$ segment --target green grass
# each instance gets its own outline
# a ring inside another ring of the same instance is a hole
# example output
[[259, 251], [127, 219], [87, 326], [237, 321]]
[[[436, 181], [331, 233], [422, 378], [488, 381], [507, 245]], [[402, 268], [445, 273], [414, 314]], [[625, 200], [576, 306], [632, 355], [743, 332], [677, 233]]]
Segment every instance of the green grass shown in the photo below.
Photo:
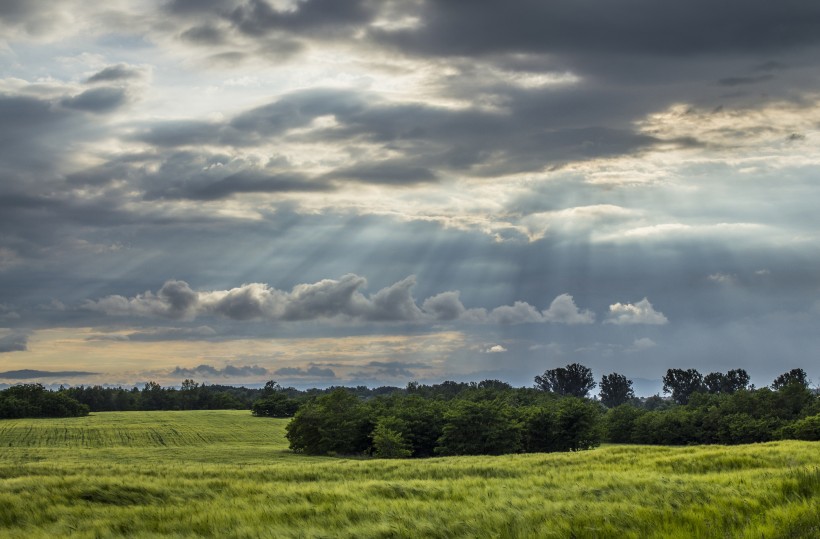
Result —
[[285, 420], [254, 418], [247, 411], [98, 413], [85, 418], [0, 421], [0, 537], [337, 537], [577, 537], [675, 538], [708, 537], [773, 538], [820, 537], [820, 443], [786, 442], [743, 446], [667, 447], [609, 446], [582, 453], [514, 455], [498, 457], [457, 457], [421, 460], [380, 460], [307, 457], [290, 453], [284, 435]]

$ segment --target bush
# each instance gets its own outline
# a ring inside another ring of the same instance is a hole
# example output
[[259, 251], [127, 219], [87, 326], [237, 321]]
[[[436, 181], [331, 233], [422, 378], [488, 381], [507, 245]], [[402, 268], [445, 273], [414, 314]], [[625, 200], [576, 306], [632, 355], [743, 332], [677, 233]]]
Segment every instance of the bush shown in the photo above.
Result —
[[380, 458], [406, 458], [412, 456], [412, 451], [410, 445], [404, 437], [402, 433], [407, 427], [403, 421], [394, 417], [386, 417], [379, 420], [373, 432], [373, 455]]

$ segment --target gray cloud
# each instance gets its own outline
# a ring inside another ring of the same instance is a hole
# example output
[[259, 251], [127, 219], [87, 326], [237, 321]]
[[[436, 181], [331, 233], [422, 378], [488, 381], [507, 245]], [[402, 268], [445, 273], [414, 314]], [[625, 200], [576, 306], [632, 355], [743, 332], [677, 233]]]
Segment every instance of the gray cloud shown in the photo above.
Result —
[[729, 77], [720, 79], [718, 83], [723, 86], [730, 86], [728, 87], [755, 84], [771, 80], [775, 77], [770, 74], [764, 74], [764, 75], [741, 77]]
[[[760, 0], [749, 2], [724, 2], [717, 6], [704, 0], [693, 1], [672, 9], [647, 0], [631, 0], [617, 5], [601, 0], [581, 4], [567, 0], [546, 3], [533, 0], [521, 0], [500, 4], [486, 0], [464, 4], [436, 1], [423, 3], [419, 14], [424, 23], [413, 29], [371, 31], [373, 35], [384, 42], [426, 54], [470, 55], [514, 52], [551, 53], [639, 53], [674, 56], [721, 52], [781, 50], [800, 45], [815, 44], [819, 42], [820, 12], [818, 6], [796, 0], [787, 0], [775, 6]], [[691, 39], [694, 27], [698, 32], [698, 39]]]
[[433, 296], [424, 300], [422, 307], [424, 311], [432, 315], [436, 320], [455, 320], [461, 317], [467, 311], [460, 300], [460, 291], [448, 291]]
[[127, 101], [127, 94], [125, 90], [121, 88], [111, 87], [102, 87], [87, 90], [75, 96], [62, 99], [61, 104], [66, 108], [95, 113], [104, 113], [112, 111], [124, 105]]
[[608, 317], [604, 322], [618, 325], [635, 324], [663, 325], [668, 323], [668, 320], [664, 314], [655, 310], [646, 297], [640, 301], [633, 304], [628, 304], [617, 303], [610, 305]]
[[374, 13], [373, 4], [364, 0], [351, 0], [343, 2], [332, 0], [302, 0], [295, 5], [295, 9], [279, 11], [263, 0], [249, 0], [230, 13], [229, 20], [243, 33], [254, 36], [264, 35], [274, 31], [284, 31], [323, 38], [348, 34], [350, 27], [357, 27], [371, 20]]
[[24, 380], [46, 378], [73, 377], [79, 377], [97, 375], [101, 373], [82, 371], [49, 371], [26, 369], [19, 370], [0, 372], [0, 379], [20, 380]]
[[27, 351], [28, 335], [24, 333], [11, 333], [11, 334], [0, 337], [0, 353], [16, 352], [21, 351]]
[[[697, 360], [702, 365], [739, 358], [771, 381], [776, 357], [810, 368], [804, 350], [817, 348], [817, 313], [809, 308], [818, 289], [816, 154], [810, 144], [817, 122], [818, 7], [804, 1], [707, 4], [701, 0], [671, 7], [637, 0], [617, 5], [599, 0], [588, 2], [298, 2], [286, 10], [280, 3], [238, 0], [179, 0], [121, 8], [81, 2], [12, 1], [0, 3], [0, 31], [17, 62], [0, 82], [0, 297], [15, 308], [2, 322], [13, 328], [85, 327], [135, 340], [346, 336], [391, 331], [410, 334], [431, 330], [463, 334], [468, 342], [505, 343], [505, 371], [524, 384], [544, 368], [542, 355], [524, 353], [533, 342], [556, 342], [566, 352], [561, 361], [585, 360], [596, 368], [644, 373]], [[499, 356], [472, 351], [441, 354], [442, 364], [456, 374], [492, 372]], [[147, 100], [132, 100], [136, 58], [156, 74]], [[220, 79], [255, 77], [260, 85], [247, 92]], [[178, 326], [203, 316], [216, 335]], [[648, 367], [645, 354], [627, 352], [650, 341], [657, 343]], [[737, 276], [734, 285], [717, 287], [708, 276]], [[70, 308], [60, 311], [39, 308], [57, 297]], [[649, 296], [657, 307], [619, 301]], [[756, 281], [749, 272], [764, 267], [772, 274]], [[189, 286], [177, 280], [156, 290], [170, 276], [185, 276]], [[88, 54], [75, 55], [78, 32]], [[86, 298], [102, 298], [78, 310]]]
[[222, 44], [226, 41], [226, 37], [224, 31], [210, 24], [205, 24], [192, 27], [186, 30], [180, 35], [181, 39], [196, 44], [213, 46]]
[[319, 378], [335, 378], [336, 376], [335, 372], [329, 368], [324, 368], [314, 365], [307, 368], [285, 367], [275, 370], [274, 374], [281, 376], [285, 376]]
[[118, 64], [116, 65], [108, 66], [91, 76], [85, 81], [89, 83], [107, 82], [129, 80], [142, 78], [143, 74], [141, 70], [124, 64]]
[[206, 364], [202, 364], [194, 368], [183, 368], [178, 366], [170, 373], [172, 376], [183, 377], [207, 376], [226, 377], [259, 376], [265, 375], [269, 373], [268, 369], [255, 365], [247, 365], [243, 366], [227, 365], [222, 369]]
[[[298, 284], [289, 292], [281, 291], [263, 283], [252, 283], [228, 290], [194, 292], [185, 281], [168, 280], [156, 294], [150, 291], [128, 298], [118, 295], [108, 296], [98, 300], [86, 300], [83, 305], [84, 309], [107, 314], [191, 320], [199, 316], [218, 315], [236, 321], [257, 320], [302, 321], [309, 320], [356, 320], [364, 322], [428, 322], [459, 319], [472, 323], [487, 323], [507, 325], [551, 322], [571, 324], [591, 324], [595, 317], [591, 311], [578, 309], [571, 296], [564, 294], [555, 298], [547, 310], [541, 311], [524, 301], [516, 301], [512, 306], [500, 306], [488, 312], [484, 309], [465, 309], [460, 301], [458, 292], [446, 292], [426, 299], [420, 309], [411, 293], [416, 284], [416, 276], [410, 276], [368, 296], [361, 293], [367, 284], [366, 278], [349, 273], [338, 280], [326, 279], [310, 284]], [[647, 315], [642, 309], [643, 317], [660, 315], [653, 311]], [[641, 310], [644, 303], [639, 303], [635, 308]]]
[[382, 162], [362, 164], [335, 170], [327, 176], [336, 179], [348, 179], [365, 183], [393, 185], [413, 185], [434, 182], [438, 179], [436, 174], [428, 168], [418, 166], [408, 161], [402, 160], [382, 161]]

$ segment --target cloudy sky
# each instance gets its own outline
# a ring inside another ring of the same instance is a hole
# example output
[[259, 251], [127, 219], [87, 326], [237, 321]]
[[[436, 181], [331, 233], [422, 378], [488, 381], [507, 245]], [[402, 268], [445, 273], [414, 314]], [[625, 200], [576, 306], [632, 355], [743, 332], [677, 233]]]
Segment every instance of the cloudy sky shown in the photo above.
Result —
[[643, 393], [654, 393], [667, 367], [696, 368], [704, 373], [745, 367], [759, 386], [795, 366], [820, 380], [820, 4], [800, 0], [658, 1], [233, 0], [65, 1], [4, 0], [0, 10], [0, 381], [134, 384], [154, 379], [167, 386], [187, 378], [214, 383], [253, 384], [274, 378], [285, 385], [390, 384], [495, 378], [526, 386], [543, 370], [580, 361], [600, 376], [617, 371], [634, 379]]

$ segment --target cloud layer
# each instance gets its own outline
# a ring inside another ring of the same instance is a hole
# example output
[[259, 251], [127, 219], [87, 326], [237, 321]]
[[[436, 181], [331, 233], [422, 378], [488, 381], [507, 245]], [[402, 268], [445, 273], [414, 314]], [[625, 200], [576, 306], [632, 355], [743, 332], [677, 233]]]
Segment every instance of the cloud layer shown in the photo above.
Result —
[[[420, 308], [411, 294], [417, 280], [412, 275], [368, 296], [361, 291], [368, 285], [366, 279], [354, 274], [348, 274], [337, 280], [325, 279], [315, 283], [295, 285], [289, 292], [276, 289], [265, 283], [249, 283], [229, 290], [195, 291], [184, 281], [168, 280], [156, 293], [149, 291], [130, 298], [117, 295], [85, 301], [82, 308], [110, 315], [165, 318], [175, 320], [193, 320], [198, 317], [218, 316], [237, 321], [256, 320], [291, 322], [318, 320], [328, 320], [374, 322], [407, 322], [461, 321], [475, 323], [508, 325], [534, 323], [591, 324], [596, 318], [592, 311], [579, 309], [570, 295], [564, 293], [556, 297], [547, 309], [541, 311], [524, 301], [517, 301], [512, 305], [499, 306], [489, 311], [482, 308], [467, 309], [461, 302], [457, 291], [444, 292], [425, 299]], [[651, 316], [659, 316], [649, 307], [650, 315], [635, 316], [630, 323], [657, 323]], [[645, 299], [637, 308], [641, 309], [648, 303]]]
[[817, 171], [820, 164], [820, 7], [800, 0], [660, 4], [648, 0], [530, 1], [222, 0], [100, 3], [32, 0], [0, 3], [0, 231], [0, 350], [9, 370], [101, 372], [96, 379], [141, 380], [148, 374], [174, 372], [238, 380], [224, 366], [259, 367], [242, 375], [259, 379], [281, 370], [299, 381], [398, 383], [404, 377], [505, 378], [526, 384], [545, 367], [583, 361], [600, 370], [656, 380], [667, 367], [744, 368], [767, 384], [782, 366], [813, 368], [806, 351], [818, 348], [819, 228]]

